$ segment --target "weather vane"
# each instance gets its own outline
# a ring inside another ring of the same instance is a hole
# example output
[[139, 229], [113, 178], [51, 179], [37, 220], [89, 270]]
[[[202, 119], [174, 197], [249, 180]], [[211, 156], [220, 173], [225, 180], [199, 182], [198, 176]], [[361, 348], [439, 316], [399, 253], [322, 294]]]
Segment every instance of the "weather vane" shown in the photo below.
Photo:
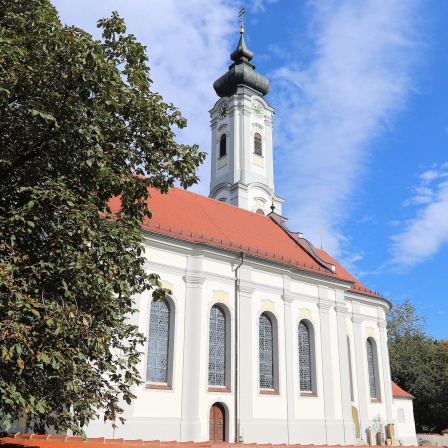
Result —
[[241, 6], [241, 8], [239, 12], [239, 18], [241, 19], [240, 30], [240, 34], [244, 34], [244, 24], [243, 17], [245, 13], [245, 7]]

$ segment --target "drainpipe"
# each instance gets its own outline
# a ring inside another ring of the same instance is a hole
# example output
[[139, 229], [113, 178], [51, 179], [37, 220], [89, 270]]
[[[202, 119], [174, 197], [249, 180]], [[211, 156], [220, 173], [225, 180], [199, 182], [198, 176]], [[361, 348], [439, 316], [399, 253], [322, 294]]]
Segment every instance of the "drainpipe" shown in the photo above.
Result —
[[239, 288], [240, 284], [239, 269], [242, 265], [244, 263], [245, 253], [241, 252], [241, 260], [240, 264], [236, 267], [235, 272], [235, 342], [235, 381], [234, 396], [235, 404], [234, 402], [235, 412], [235, 442], [243, 442], [242, 429], [239, 422], [240, 404], [239, 377], [239, 323], [240, 317], [239, 315], [240, 311]]

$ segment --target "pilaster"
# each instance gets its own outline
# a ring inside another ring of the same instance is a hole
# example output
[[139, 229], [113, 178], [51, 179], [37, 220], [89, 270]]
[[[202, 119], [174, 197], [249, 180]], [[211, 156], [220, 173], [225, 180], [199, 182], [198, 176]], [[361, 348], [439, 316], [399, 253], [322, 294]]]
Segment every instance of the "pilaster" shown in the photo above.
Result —
[[[335, 396], [333, 378], [334, 372], [331, 353], [331, 343], [332, 337], [331, 335], [330, 312], [334, 305], [334, 303], [328, 300], [328, 288], [323, 286], [319, 285], [319, 302], [318, 304], [320, 320], [320, 329], [322, 356], [322, 371], [325, 420], [328, 422], [335, 422]], [[327, 437], [326, 444], [337, 444], [338, 438], [327, 424]]]
[[238, 392], [239, 396], [239, 414], [240, 426], [244, 430], [244, 422], [253, 420], [253, 406], [254, 388], [257, 387], [254, 383], [256, 376], [253, 369], [258, 365], [253, 356], [253, 347], [256, 342], [253, 338], [254, 325], [252, 305], [255, 288], [248, 282], [241, 280], [238, 288], [240, 313], [239, 330], [239, 388]]
[[350, 370], [349, 365], [350, 361], [348, 356], [347, 339], [346, 326], [347, 308], [344, 301], [344, 296], [342, 291], [336, 291], [336, 304], [335, 309], [336, 313], [339, 361], [339, 369], [341, 393], [342, 416], [344, 427], [344, 443], [348, 445], [355, 444], [354, 435], [354, 428], [352, 416], [351, 405], [350, 376]]
[[384, 384], [384, 398], [386, 406], [387, 419], [388, 423], [392, 422], [393, 418], [392, 409], [392, 391], [391, 378], [389, 357], [387, 343], [387, 323], [385, 319], [380, 319], [378, 322], [380, 343], [381, 351], [382, 367]]
[[[292, 315], [292, 307], [293, 297], [291, 293], [285, 291], [282, 296], [284, 305], [284, 318], [285, 326], [284, 324], [285, 331], [284, 336], [285, 346], [286, 380], [287, 417], [288, 433], [292, 432], [288, 429], [292, 426], [295, 419], [295, 399], [296, 393], [295, 393], [293, 356], [292, 355], [295, 345], [294, 343], [295, 339], [294, 337], [295, 333], [293, 326]], [[288, 440], [288, 444], [292, 441]]]
[[186, 285], [185, 290], [185, 310], [184, 333], [184, 345], [183, 350], [184, 356], [183, 367], [181, 415], [181, 441], [199, 440], [201, 436], [200, 411], [200, 407], [199, 398], [201, 393], [200, 386], [203, 382], [203, 369], [197, 369], [201, 365], [201, 351], [198, 346], [200, 340], [201, 342], [202, 332], [206, 327], [203, 321], [204, 317], [202, 311], [202, 287], [206, 278], [202, 273], [202, 257], [188, 256], [187, 270], [184, 280]]
[[367, 386], [367, 382], [368, 376], [366, 370], [366, 365], [365, 360], [366, 356], [365, 339], [362, 332], [362, 325], [364, 318], [360, 313], [353, 313], [351, 319], [353, 323], [355, 361], [357, 380], [357, 393], [359, 408], [360, 429], [361, 437], [365, 440], [366, 436], [365, 431], [370, 424], [368, 416], [369, 392]]

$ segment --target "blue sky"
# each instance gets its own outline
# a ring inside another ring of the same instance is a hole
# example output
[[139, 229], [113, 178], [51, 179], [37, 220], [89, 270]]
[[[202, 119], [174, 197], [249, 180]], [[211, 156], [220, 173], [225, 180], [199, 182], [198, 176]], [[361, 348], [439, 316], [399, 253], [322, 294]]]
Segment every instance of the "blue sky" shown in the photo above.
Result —
[[[254, 62], [258, 71], [271, 79], [271, 91], [265, 98], [276, 109], [274, 140], [276, 193], [285, 198], [283, 211], [291, 230], [304, 232], [304, 236], [320, 247], [319, 230], [323, 230], [322, 247], [335, 257], [366, 285], [398, 304], [410, 298], [419, 313], [428, 316], [428, 330], [435, 337], [448, 339], [448, 275], [445, 271], [448, 267], [448, 26], [448, 2], [444, 0], [314, 0], [254, 0], [246, 2], [245, 37], [249, 48], [255, 53]], [[241, 3], [234, 0], [111, 0], [79, 1], [53, 0], [63, 22], [81, 27], [97, 37], [96, 21], [116, 10], [125, 18], [128, 28], [147, 48], [155, 90], [179, 107], [188, 120], [188, 129], [178, 134], [179, 142], [199, 144], [202, 150], [209, 152], [210, 143], [209, 112], [217, 99], [212, 83], [226, 71], [239, 37], [238, 13]], [[209, 160], [200, 168], [201, 182], [193, 190], [209, 195]]]

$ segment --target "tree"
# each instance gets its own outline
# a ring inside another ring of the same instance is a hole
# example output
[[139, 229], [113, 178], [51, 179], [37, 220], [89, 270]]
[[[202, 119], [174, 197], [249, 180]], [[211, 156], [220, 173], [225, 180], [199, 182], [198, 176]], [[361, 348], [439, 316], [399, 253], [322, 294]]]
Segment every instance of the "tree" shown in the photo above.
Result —
[[447, 341], [437, 341], [426, 333], [426, 317], [416, 315], [416, 310], [410, 301], [406, 300], [403, 304], [394, 305], [388, 316], [389, 354], [392, 380], [415, 397], [414, 404], [414, 413], [417, 432], [439, 432], [448, 426], [448, 358]]
[[[131, 401], [133, 386], [142, 382], [137, 368], [144, 337], [126, 318], [135, 312], [133, 296], [151, 288], [158, 297], [163, 295], [158, 278], [144, 272], [141, 223], [150, 213], [147, 207], [148, 186], [166, 192], [177, 181], [185, 188], [198, 181], [196, 169], [206, 156], [197, 147], [177, 144], [172, 127], [184, 128], [186, 121], [177, 109], [152, 91], [145, 49], [132, 35], [127, 35], [124, 22], [116, 13], [98, 22], [103, 38], [98, 42], [82, 30], [61, 24], [50, 0], [0, 0], [0, 359], [0, 413], [5, 428], [21, 415], [27, 416], [35, 431], [40, 433], [50, 426], [59, 431], [73, 430], [77, 434], [101, 410], [106, 418], [114, 422], [121, 412], [120, 400]], [[122, 209], [113, 215], [108, 205], [110, 198], [121, 196]]]

